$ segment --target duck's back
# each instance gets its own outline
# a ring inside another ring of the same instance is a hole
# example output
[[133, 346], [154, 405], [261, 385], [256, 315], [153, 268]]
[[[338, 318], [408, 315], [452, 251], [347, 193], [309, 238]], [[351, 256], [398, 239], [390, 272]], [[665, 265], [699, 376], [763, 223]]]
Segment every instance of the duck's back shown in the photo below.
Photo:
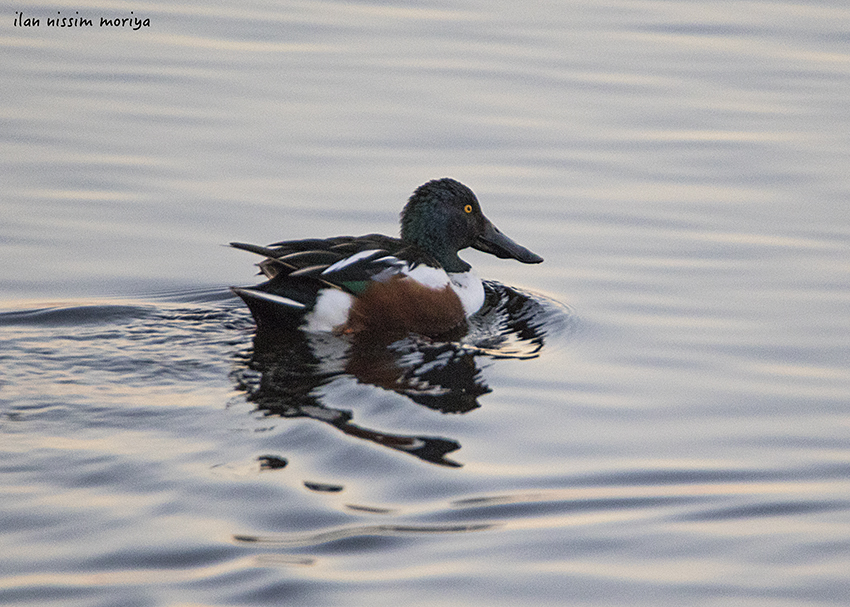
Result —
[[[449, 286], [448, 277], [433, 258], [417, 247], [399, 239], [377, 234], [364, 236], [286, 241], [264, 246], [241, 243], [230, 243], [234, 247], [261, 255], [267, 258], [258, 264], [262, 273], [269, 278], [267, 282], [252, 288], [233, 289], [247, 302], [259, 323], [263, 317], [274, 317], [274, 322], [280, 322], [282, 313], [294, 322], [298, 316], [303, 316], [305, 322], [301, 326], [310, 330], [328, 330], [333, 327], [344, 326], [353, 331], [382, 328], [442, 332], [458, 324], [464, 317], [462, 305]], [[420, 283], [415, 277], [423, 274], [441, 277], [436, 289]]]

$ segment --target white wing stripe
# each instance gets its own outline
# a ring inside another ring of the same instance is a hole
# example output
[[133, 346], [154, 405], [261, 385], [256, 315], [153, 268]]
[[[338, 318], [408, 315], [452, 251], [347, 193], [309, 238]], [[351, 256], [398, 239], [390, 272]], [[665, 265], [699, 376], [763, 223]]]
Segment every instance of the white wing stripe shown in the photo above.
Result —
[[260, 299], [279, 304], [300, 309], [307, 308], [304, 304], [288, 298], [251, 289], [242, 289], [241, 292], [250, 293], [255, 299]]
[[367, 250], [359, 252], [335, 263], [330, 266], [323, 271], [322, 275], [338, 271], [361, 260], [369, 257], [380, 251], [378, 248], [374, 250]]

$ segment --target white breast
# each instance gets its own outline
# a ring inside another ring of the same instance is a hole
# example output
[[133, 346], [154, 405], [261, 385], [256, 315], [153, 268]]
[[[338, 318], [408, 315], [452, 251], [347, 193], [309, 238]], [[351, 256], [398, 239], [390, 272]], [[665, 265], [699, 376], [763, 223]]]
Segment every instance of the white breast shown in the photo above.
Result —
[[449, 274], [451, 288], [456, 292], [462, 303], [466, 316], [470, 316], [479, 310], [484, 304], [485, 294], [482, 282], [476, 272], [472, 268], [466, 272]]
[[463, 306], [466, 317], [472, 315], [482, 307], [485, 297], [483, 285], [477, 273], [472, 268], [466, 272], [448, 274], [442, 269], [431, 267], [421, 264], [405, 272], [411, 278], [431, 288], [440, 289], [448, 285], [458, 296]]
[[401, 271], [406, 275], [417, 282], [427, 287], [434, 289], [442, 289], [450, 283], [449, 277], [445, 270], [428, 266], [424, 264], [419, 264], [411, 269], [406, 267]]

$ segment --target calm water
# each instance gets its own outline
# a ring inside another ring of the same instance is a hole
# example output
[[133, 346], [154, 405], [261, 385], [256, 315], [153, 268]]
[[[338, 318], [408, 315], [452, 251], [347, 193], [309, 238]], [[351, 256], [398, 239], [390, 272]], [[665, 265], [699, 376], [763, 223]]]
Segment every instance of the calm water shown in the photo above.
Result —
[[[846, 605], [850, 594], [850, 40], [846, 2], [556, 2], [496, 3], [225, 2], [145, 4], [63, 2], [0, 3], [0, 175], [0, 603], [19, 605]], [[493, 302], [495, 332], [465, 344], [401, 343], [380, 352], [333, 340], [291, 341], [256, 336], [250, 314], [226, 287], [253, 283], [252, 257], [221, 244], [373, 232], [396, 234], [398, 211], [417, 184], [450, 175], [474, 188], [487, 215], [508, 234], [546, 259], [536, 267], [473, 252], [463, 254], [504, 298]], [[55, 13], [94, 20], [92, 27], [48, 27]], [[149, 19], [149, 26], [100, 27], [100, 17]], [[20, 11], [40, 26], [15, 26]]]

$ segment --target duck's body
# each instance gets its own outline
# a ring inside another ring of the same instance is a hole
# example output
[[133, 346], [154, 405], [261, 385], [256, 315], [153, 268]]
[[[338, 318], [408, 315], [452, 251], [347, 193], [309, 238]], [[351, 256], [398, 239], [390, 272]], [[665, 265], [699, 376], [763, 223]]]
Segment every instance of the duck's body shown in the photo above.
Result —
[[233, 289], [249, 306], [258, 323], [283, 323], [308, 331], [360, 332], [373, 331], [397, 333], [412, 332], [433, 336], [444, 334], [464, 324], [466, 318], [479, 310], [484, 303], [484, 287], [474, 270], [456, 255], [458, 251], [471, 246], [502, 258], [511, 257], [525, 263], [540, 263], [542, 259], [503, 235], [481, 212], [477, 199], [469, 188], [452, 179], [441, 179], [426, 183], [414, 192], [402, 213], [401, 239], [378, 235], [299, 240], [276, 243], [265, 247], [240, 243], [230, 243], [235, 247], [265, 256], [259, 267], [269, 281], [255, 287]]

